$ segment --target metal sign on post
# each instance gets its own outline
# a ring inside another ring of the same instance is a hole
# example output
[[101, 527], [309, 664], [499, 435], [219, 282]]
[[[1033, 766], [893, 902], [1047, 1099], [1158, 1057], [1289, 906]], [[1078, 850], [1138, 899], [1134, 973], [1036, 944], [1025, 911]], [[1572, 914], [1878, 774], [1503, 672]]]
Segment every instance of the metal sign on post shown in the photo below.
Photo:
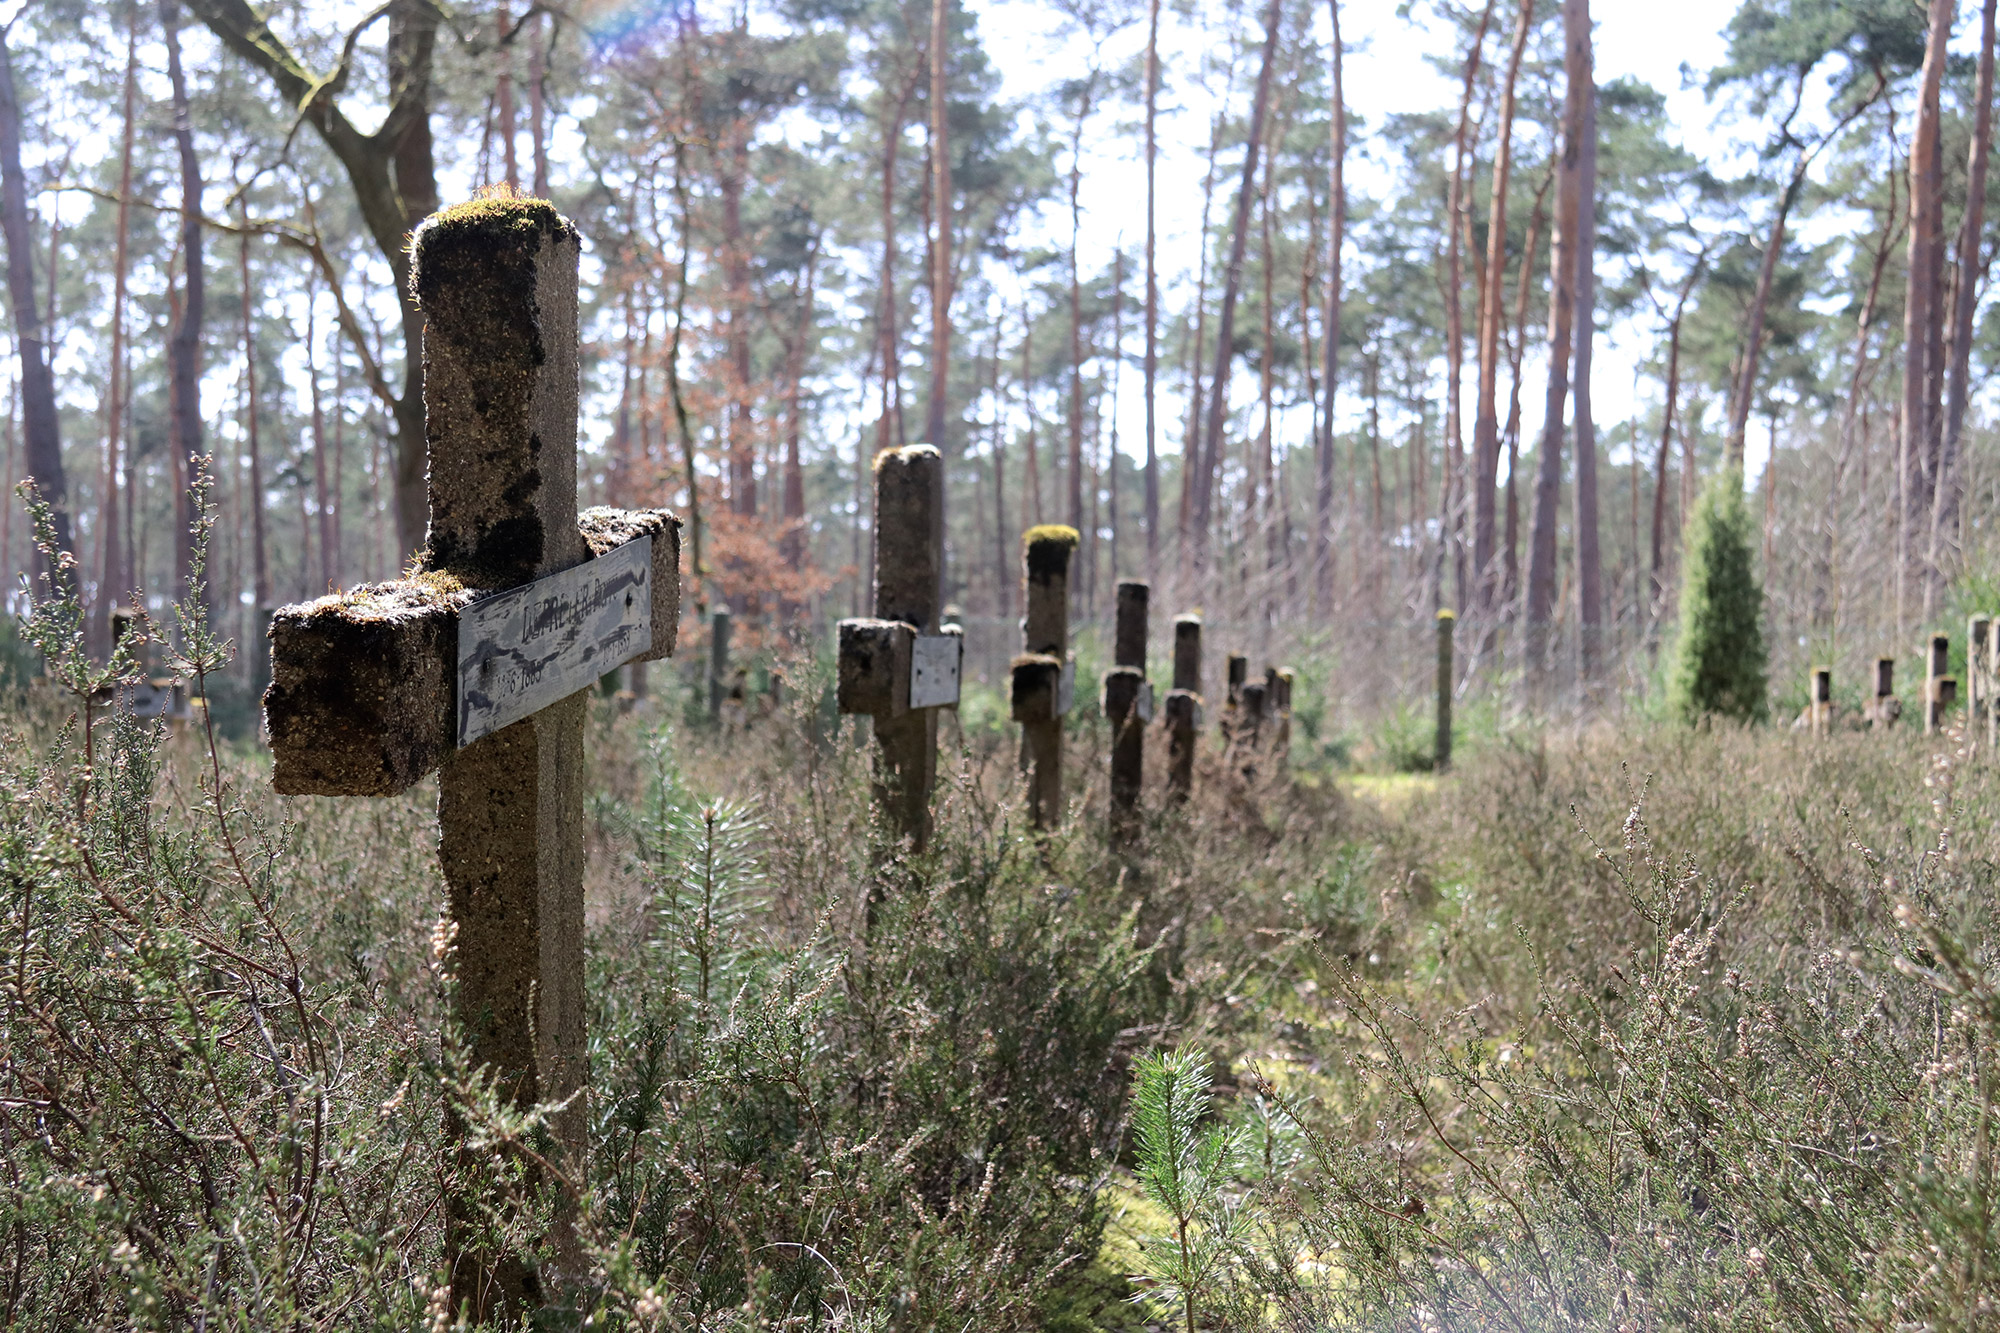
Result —
[[1069, 659], [1064, 661], [1059, 681], [1055, 712], [1057, 716], [1065, 716], [1070, 710], [1074, 702], [1075, 659]]
[[913, 709], [937, 707], [956, 707], [960, 698], [963, 636], [958, 634], [920, 635], [915, 637], [912, 655], [912, 671], [909, 689], [909, 707]]
[[1146, 681], [1141, 684], [1137, 702], [1137, 714], [1142, 723], [1150, 724], [1155, 716], [1155, 707], [1154, 688], [1152, 682]]
[[626, 542], [603, 556], [467, 605], [460, 614], [458, 634], [457, 744], [460, 748], [590, 686], [604, 675], [652, 648], [651, 536]]

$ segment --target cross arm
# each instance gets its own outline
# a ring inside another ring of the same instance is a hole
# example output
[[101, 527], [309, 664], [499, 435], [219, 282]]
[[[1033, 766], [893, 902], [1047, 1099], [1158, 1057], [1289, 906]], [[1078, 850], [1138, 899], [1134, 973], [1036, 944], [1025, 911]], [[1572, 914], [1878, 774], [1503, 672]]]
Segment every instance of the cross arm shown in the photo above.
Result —
[[[276, 611], [271, 622], [272, 683], [263, 700], [277, 793], [289, 795], [394, 795], [433, 771], [456, 744], [459, 613], [480, 594], [446, 573], [431, 572], [392, 582], [367, 585]], [[639, 537], [652, 537], [652, 649], [633, 660], [665, 658], [674, 648], [679, 607], [679, 520], [664, 510], [599, 509], [584, 511], [576, 525], [591, 558], [599, 558]]]

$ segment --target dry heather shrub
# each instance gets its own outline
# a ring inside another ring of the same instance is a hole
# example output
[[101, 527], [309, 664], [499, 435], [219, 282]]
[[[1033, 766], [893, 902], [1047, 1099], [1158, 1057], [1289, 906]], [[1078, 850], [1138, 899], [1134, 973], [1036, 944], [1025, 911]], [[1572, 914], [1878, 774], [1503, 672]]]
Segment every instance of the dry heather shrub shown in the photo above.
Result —
[[[1991, 850], [1982, 818], [1991, 776], [1963, 755], [1873, 736], [1820, 744], [1719, 728], [1488, 755], [1403, 816], [1382, 865], [1434, 877], [1436, 900], [1406, 907], [1391, 947], [1353, 964], [1326, 954], [1267, 993], [1272, 1016], [1231, 1116], [1258, 1150], [1241, 1181], [1256, 1225], [1205, 1302], [1249, 1325], [1461, 1329], [1983, 1327], [2000, 1315], [2000, 1251], [1992, 1227], [1992, 1123], [2000, 1030]], [[1574, 808], [1568, 838], [1544, 831]]]

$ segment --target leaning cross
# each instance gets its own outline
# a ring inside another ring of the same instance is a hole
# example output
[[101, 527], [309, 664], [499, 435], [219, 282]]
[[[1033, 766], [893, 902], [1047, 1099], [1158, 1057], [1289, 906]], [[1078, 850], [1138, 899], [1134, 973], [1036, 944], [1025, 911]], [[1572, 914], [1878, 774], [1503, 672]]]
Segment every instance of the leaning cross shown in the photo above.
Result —
[[[439, 770], [439, 826], [456, 1028], [465, 1055], [512, 1105], [559, 1104], [551, 1129], [573, 1164], [584, 1155], [583, 736], [587, 687], [624, 662], [662, 658], [673, 651], [679, 607], [679, 522], [663, 510], [576, 510], [578, 233], [545, 200], [484, 199], [429, 218], [413, 237], [413, 284], [422, 313], [430, 533], [416, 573], [277, 611], [271, 625], [273, 682], [264, 699], [276, 790], [283, 794], [392, 795]], [[523, 1258], [474, 1253], [475, 1200], [453, 1200], [445, 1234], [454, 1309], [480, 1321], [545, 1300], [552, 1284]], [[557, 1222], [554, 1250], [565, 1252], [565, 1223]]]

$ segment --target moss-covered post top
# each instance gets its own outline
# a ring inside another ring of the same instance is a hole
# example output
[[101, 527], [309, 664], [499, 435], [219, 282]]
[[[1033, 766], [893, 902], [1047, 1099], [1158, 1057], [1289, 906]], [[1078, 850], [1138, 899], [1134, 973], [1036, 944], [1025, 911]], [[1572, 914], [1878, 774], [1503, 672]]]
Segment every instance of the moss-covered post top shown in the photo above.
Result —
[[1031, 527], [1023, 535], [1024, 609], [1024, 652], [1066, 657], [1068, 644], [1068, 581], [1071, 558], [1080, 540], [1076, 528], [1053, 524]]
[[578, 562], [585, 554], [576, 532], [575, 444], [578, 415], [578, 233], [547, 201], [491, 195], [443, 210], [422, 223], [412, 237], [411, 289], [425, 318], [424, 383], [430, 526], [424, 565], [457, 574], [471, 587], [502, 588]]

